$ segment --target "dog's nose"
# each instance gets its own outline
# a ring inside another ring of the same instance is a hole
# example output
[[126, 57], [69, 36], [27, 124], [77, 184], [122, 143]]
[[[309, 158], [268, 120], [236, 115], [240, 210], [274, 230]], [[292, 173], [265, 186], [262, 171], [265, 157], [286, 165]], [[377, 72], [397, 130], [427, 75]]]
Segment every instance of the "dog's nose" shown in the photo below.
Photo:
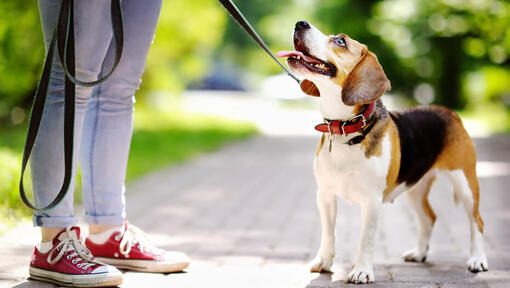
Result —
[[301, 20], [296, 23], [295, 28], [296, 30], [301, 29], [303, 29], [310, 28], [310, 24], [307, 21]]

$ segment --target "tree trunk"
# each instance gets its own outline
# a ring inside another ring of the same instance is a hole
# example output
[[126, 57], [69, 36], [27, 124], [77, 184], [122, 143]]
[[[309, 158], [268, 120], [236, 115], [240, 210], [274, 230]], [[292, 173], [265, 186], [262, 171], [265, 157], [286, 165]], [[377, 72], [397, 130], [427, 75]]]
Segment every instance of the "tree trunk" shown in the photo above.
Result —
[[461, 94], [461, 85], [462, 57], [463, 53], [461, 45], [461, 39], [458, 37], [451, 37], [449, 38], [436, 38], [437, 47], [439, 48], [441, 63], [440, 62], [441, 68], [440, 77], [438, 82], [437, 99], [438, 103], [453, 109], [462, 109], [466, 104]]

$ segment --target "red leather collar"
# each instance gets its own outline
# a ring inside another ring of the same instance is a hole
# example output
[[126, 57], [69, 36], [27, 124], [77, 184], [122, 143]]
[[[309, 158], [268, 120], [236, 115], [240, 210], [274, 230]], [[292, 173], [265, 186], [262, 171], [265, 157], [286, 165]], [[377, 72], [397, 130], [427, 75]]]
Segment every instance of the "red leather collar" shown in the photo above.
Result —
[[329, 120], [325, 119], [326, 123], [322, 123], [315, 126], [315, 130], [325, 133], [330, 133], [334, 134], [345, 135], [357, 132], [364, 128], [367, 124], [367, 120], [372, 113], [375, 107], [375, 102], [371, 102], [366, 108], [363, 112], [352, 117], [344, 121], [340, 120]]

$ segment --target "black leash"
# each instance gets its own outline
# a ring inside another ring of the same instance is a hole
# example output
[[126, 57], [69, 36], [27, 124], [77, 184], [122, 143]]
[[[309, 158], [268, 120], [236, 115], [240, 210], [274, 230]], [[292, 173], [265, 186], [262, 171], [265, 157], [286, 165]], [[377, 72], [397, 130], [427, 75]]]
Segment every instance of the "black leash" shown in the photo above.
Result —
[[285, 66], [280, 63], [268, 47], [257, 33], [248, 22], [240, 11], [231, 0], [219, 0], [219, 1], [229, 13], [238, 23], [251, 37], [263, 50], [265, 50], [272, 59], [291, 77], [299, 83], [301, 82], [295, 75], [288, 70]]
[[[30, 117], [26, 140], [23, 155], [20, 181], [19, 186], [21, 200], [29, 207], [38, 211], [47, 211], [53, 208], [61, 202], [67, 193], [72, 177], [74, 134], [75, 106], [75, 85], [86, 86], [90, 87], [101, 84], [108, 79], [116, 68], [121, 58], [123, 47], [123, 23], [121, 5], [121, 0], [111, 0], [111, 19], [113, 32], [115, 41], [115, 59], [111, 70], [103, 78], [90, 82], [81, 81], [75, 78], [75, 58], [74, 35], [74, 0], [63, 0], [61, 6], [58, 20], [52, 36], [50, 46], [46, 58], [40, 82], [36, 92]], [[54, 54], [56, 44], [60, 62], [65, 72], [64, 108], [64, 179], [61, 187], [55, 199], [47, 205], [43, 207], [37, 207], [31, 203], [26, 194], [23, 184], [23, 176], [33, 147], [38, 133], [43, 113], [49, 85]]]
[[[62, 201], [68, 191], [72, 176], [74, 135], [75, 101], [75, 85], [91, 87], [101, 84], [109, 78], [116, 68], [121, 58], [123, 47], [123, 23], [121, 7], [121, 0], [111, 0], [111, 20], [115, 46], [115, 59], [111, 70], [103, 78], [89, 82], [81, 81], [75, 78], [75, 60], [74, 37], [74, 0], [62, 0], [58, 21], [53, 34], [40, 81], [34, 99], [23, 155], [19, 187], [21, 200], [29, 207], [38, 211], [49, 211]], [[31, 203], [27, 196], [23, 185], [24, 173], [38, 133], [44, 109], [51, 73], [55, 46], [56, 44], [60, 62], [65, 72], [64, 123], [64, 180], [56, 198], [44, 207], [37, 207]], [[269, 56], [291, 77], [299, 83], [299, 79], [284, 66], [280, 63], [235, 5], [229, 0], [218, 0], [230, 14]]]

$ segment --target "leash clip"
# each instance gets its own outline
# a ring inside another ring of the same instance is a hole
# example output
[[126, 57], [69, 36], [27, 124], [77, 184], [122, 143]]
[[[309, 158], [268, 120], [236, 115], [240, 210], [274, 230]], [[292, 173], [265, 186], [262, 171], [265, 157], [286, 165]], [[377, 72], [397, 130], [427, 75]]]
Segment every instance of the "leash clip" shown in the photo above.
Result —
[[332, 120], [326, 120], [328, 127], [329, 135], [328, 133], [329, 148], [330, 149], [328, 149], [331, 154], [332, 148], [332, 142], [334, 138], [334, 134], [331, 130], [331, 128]]

